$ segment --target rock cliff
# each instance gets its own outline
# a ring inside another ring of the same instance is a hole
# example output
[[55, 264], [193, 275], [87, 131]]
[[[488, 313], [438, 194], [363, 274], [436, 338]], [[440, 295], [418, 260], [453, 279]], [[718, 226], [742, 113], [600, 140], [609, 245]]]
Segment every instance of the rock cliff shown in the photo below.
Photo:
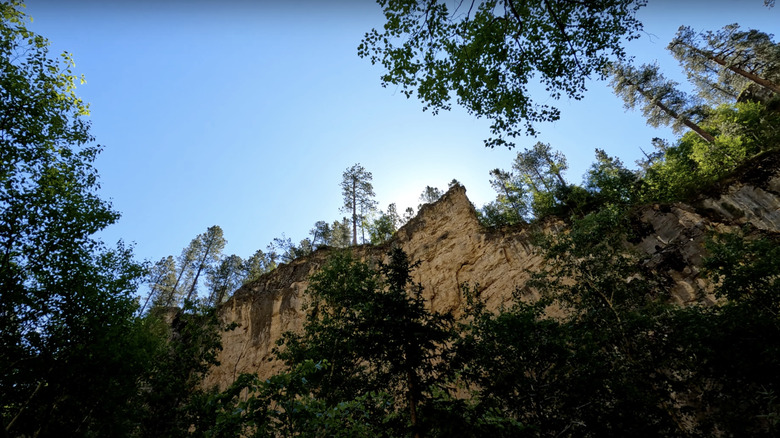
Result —
[[[534, 291], [524, 286], [532, 273], [539, 269], [543, 261], [532, 245], [529, 228], [521, 226], [500, 230], [485, 229], [479, 224], [475, 211], [462, 186], [454, 186], [436, 203], [425, 205], [416, 217], [399, 230], [389, 245], [400, 245], [412, 259], [422, 261], [414, 276], [424, 286], [424, 295], [433, 310], [451, 310], [458, 314], [462, 305], [461, 286], [466, 283], [477, 288], [478, 297], [493, 310], [510, 301], [515, 288], [523, 291], [525, 299], [535, 299]], [[682, 305], [702, 300], [708, 289], [707, 281], [700, 276], [705, 240], [710, 233], [728, 231], [749, 223], [758, 230], [775, 233], [780, 232], [780, 153], [766, 155], [737, 170], [730, 178], [705, 190], [702, 194], [686, 203], [651, 205], [636, 210], [633, 221], [643, 234], [634, 244], [636, 249], [649, 255], [649, 267], [671, 281], [674, 299]], [[239, 289], [221, 309], [221, 318], [228, 323], [235, 322], [238, 328], [223, 334], [223, 349], [219, 358], [221, 365], [210, 372], [205, 385], [228, 386], [241, 372], [256, 372], [263, 378], [271, 375], [282, 366], [271, 359], [276, 340], [287, 330], [299, 330], [304, 320], [302, 305], [309, 277], [325, 263], [331, 251], [323, 248], [311, 255], [281, 266], [258, 280]], [[354, 249], [363, 258], [382, 258], [388, 248], [363, 246]], [[560, 232], [562, 225], [548, 225], [549, 232]]]

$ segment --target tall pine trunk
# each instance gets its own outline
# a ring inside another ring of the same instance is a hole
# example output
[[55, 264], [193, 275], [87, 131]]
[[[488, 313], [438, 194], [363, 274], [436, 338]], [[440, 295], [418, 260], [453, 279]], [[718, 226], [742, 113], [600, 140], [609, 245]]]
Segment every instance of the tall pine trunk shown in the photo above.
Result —
[[190, 300], [192, 296], [195, 291], [199, 277], [204, 268], [206, 263], [205, 263], [207, 259], [211, 252], [212, 247], [214, 242], [213, 239], [210, 239], [208, 245], [205, 250], [198, 266], [198, 269], [194, 278], [191, 286], [186, 298], [186, 300]]
[[640, 94], [666, 113], [676, 120], [678, 120], [701, 137], [702, 138], [709, 143], [714, 143], [715, 139], [712, 135], [705, 131], [697, 124], [668, 107], [637, 85], [632, 83], [636, 87]]
[[693, 51], [699, 54], [705, 58], [720, 65], [733, 72], [748, 79], [761, 86], [775, 93], [780, 94], [780, 85], [734, 65], [730, 65], [725, 58], [716, 55], [712, 53], [707, 52], [689, 44], [683, 43], [679, 43], [682, 45], [689, 48]]
[[353, 246], [357, 246], [357, 231], [356, 233], [357, 225], [356, 201], [357, 195], [356, 188], [357, 184], [357, 180], [353, 176], [352, 185], [352, 191], [353, 195], [352, 200], [352, 210], [353, 232]]
[[410, 420], [413, 438], [420, 438], [421, 436], [417, 412], [418, 396], [417, 398], [418, 387], [413, 370], [409, 369], [407, 373], [408, 394], [407, 394], [409, 406]]

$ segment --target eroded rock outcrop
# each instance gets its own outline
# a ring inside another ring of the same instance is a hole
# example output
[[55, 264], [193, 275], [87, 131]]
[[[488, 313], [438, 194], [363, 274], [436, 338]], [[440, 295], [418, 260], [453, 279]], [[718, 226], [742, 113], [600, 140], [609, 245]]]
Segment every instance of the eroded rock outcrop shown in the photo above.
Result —
[[[468, 284], [476, 288], [478, 296], [492, 310], [512, 300], [512, 292], [519, 288], [529, 300], [535, 299], [534, 290], [524, 287], [530, 276], [542, 266], [543, 259], [532, 247], [529, 228], [520, 226], [502, 230], [489, 230], [481, 227], [463, 186], [454, 186], [436, 203], [424, 206], [416, 217], [399, 230], [389, 245], [400, 245], [412, 259], [422, 261], [414, 276], [424, 287], [424, 295], [433, 310], [461, 312], [462, 306], [462, 285]], [[649, 255], [648, 267], [671, 281], [674, 299], [682, 304], [700, 301], [710, 286], [700, 274], [705, 242], [710, 233], [733, 230], [748, 223], [760, 230], [775, 233], [780, 231], [780, 154], [769, 154], [734, 173], [733, 177], [712, 188], [687, 204], [653, 205], [638, 209], [634, 216], [637, 228], [644, 231], [634, 244], [636, 249]], [[274, 344], [286, 330], [301, 330], [305, 317], [302, 306], [309, 277], [326, 262], [332, 250], [322, 249], [309, 256], [281, 266], [255, 282], [244, 286], [222, 307], [221, 316], [226, 323], [236, 322], [237, 329], [224, 333], [219, 365], [207, 377], [206, 385], [228, 386], [241, 372], [255, 372], [266, 378], [281, 368], [281, 364], [271, 360]], [[355, 249], [362, 258], [382, 258], [388, 248], [363, 246]], [[561, 232], [551, 225], [548, 232]]]

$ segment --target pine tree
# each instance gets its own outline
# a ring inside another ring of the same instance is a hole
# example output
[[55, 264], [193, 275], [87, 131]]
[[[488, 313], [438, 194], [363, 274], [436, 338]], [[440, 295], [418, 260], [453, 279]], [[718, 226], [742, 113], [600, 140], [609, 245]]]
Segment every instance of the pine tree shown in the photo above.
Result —
[[331, 243], [333, 231], [330, 225], [325, 221], [317, 221], [314, 226], [315, 227], [308, 232], [312, 237], [311, 241], [312, 247], [316, 249], [321, 246], [329, 246]]
[[416, 266], [401, 249], [395, 248], [388, 253], [388, 263], [380, 263], [376, 268], [367, 263], [355, 260], [349, 252], [337, 253], [321, 271], [313, 276], [307, 293], [311, 300], [309, 314], [302, 334], [287, 333], [280, 356], [292, 369], [309, 361], [317, 362], [328, 361], [328, 368], [308, 377], [308, 384], [314, 398], [322, 401], [328, 406], [336, 406], [374, 391], [391, 394], [394, 403], [385, 405], [383, 415], [389, 420], [400, 415], [406, 420], [395, 424], [413, 436], [421, 436], [424, 421], [422, 411], [432, 412], [433, 407], [428, 404], [433, 392], [443, 387], [440, 383], [451, 377], [447, 372], [448, 345], [454, 339], [454, 323], [452, 315], [429, 311], [422, 296], [422, 287], [412, 281], [411, 273]]
[[538, 142], [531, 148], [519, 153], [515, 159], [512, 167], [520, 174], [525, 176], [531, 188], [536, 192], [544, 190], [550, 192], [554, 191], [557, 187], [566, 187], [567, 183], [563, 177], [563, 173], [568, 167], [565, 156], [557, 151], [553, 151], [550, 145]]
[[497, 193], [496, 201], [482, 208], [482, 214], [489, 218], [488, 223], [493, 226], [510, 225], [523, 222], [523, 218], [527, 213], [528, 208], [526, 199], [527, 191], [523, 181], [513, 172], [508, 172], [497, 168], [490, 171], [491, 178], [490, 183], [493, 188]]
[[349, 218], [343, 216], [342, 220], [336, 220], [333, 222], [331, 227], [332, 231], [332, 235], [331, 246], [338, 248], [345, 248], [349, 246], [351, 241], [350, 222]]
[[664, 77], [656, 64], [648, 65], [643, 65], [638, 69], [628, 64], [614, 64], [611, 69], [612, 83], [615, 93], [623, 99], [627, 109], [633, 109], [640, 106], [648, 124], [655, 127], [662, 125], [667, 125], [679, 132], [683, 126], [693, 131], [709, 143], [714, 142], [714, 137], [699, 126], [693, 118], [700, 118], [702, 111], [701, 106], [695, 101], [677, 88], [677, 83]]
[[238, 255], [231, 255], [224, 258], [216, 265], [207, 270], [207, 285], [209, 294], [207, 303], [212, 306], [217, 306], [223, 303], [228, 296], [241, 286], [244, 280], [246, 273], [244, 269], [245, 263]]
[[257, 279], [262, 275], [276, 268], [276, 254], [272, 252], [268, 253], [265, 253], [261, 250], [257, 250], [251, 257], [244, 261], [243, 271], [244, 273], [243, 284], [251, 282]]
[[772, 36], [756, 30], [740, 31], [738, 24], [731, 24], [716, 32], [708, 32], [698, 35], [690, 27], [682, 26], [668, 48], [684, 68], [692, 82], [701, 90], [702, 96], [715, 103], [734, 102], [750, 83], [754, 83], [776, 94], [780, 93], [780, 45], [772, 41]]
[[361, 223], [362, 229], [362, 219], [366, 213], [375, 207], [376, 203], [373, 199], [375, 195], [371, 182], [373, 178], [371, 172], [367, 172], [360, 164], [356, 164], [344, 171], [341, 185], [344, 204], [341, 211], [350, 212], [352, 216], [352, 223], [353, 233], [352, 244], [357, 246], [357, 231], [358, 223]]
[[426, 186], [425, 188], [419, 197], [420, 204], [418, 206], [418, 210], [422, 208], [423, 205], [430, 204], [435, 202], [443, 196], [443, 192], [439, 189], [435, 187], [430, 186]]
[[376, 219], [372, 220], [368, 228], [369, 229], [370, 241], [373, 245], [381, 244], [389, 240], [395, 234], [400, 222], [395, 203], [391, 203], [387, 208], [387, 212], [379, 211]]
[[215, 225], [208, 228], [206, 232], [197, 236], [191, 243], [187, 250], [187, 254], [192, 257], [192, 277], [188, 285], [189, 286], [185, 300], [188, 301], [197, 296], [197, 286], [200, 276], [206, 272], [217, 263], [220, 257], [226, 243], [222, 230], [219, 226]]
[[519, 180], [523, 181], [525, 191], [530, 194], [529, 204], [535, 216], [540, 217], [552, 213], [552, 209], [567, 202], [568, 193], [571, 188], [566, 182], [563, 173], [568, 167], [566, 159], [560, 152], [552, 150], [551, 145], [538, 142], [531, 148], [518, 153], [513, 163], [513, 169]]
[[146, 300], [138, 313], [143, 313], [150, 302], [153, 307], [159, 307], [164, 305], [173, 301], [174, 288], [176, 280], [176, 273], [175, 260], [171, 255], [161, 259], [152, 266], [147, 275], [147, 280], [150, 290]]
[[199, 243], [197, 239], [193, 239], [188, 246], [183, 249], [176, 261], [176, 279], [169, 295], [167, 295], [168, 300], [160, 303], [163, 307], [171, 307], [180, 306], [184, 298], [184, 291], [188, 290], [193, 276], [194, 267], [199, 249]]

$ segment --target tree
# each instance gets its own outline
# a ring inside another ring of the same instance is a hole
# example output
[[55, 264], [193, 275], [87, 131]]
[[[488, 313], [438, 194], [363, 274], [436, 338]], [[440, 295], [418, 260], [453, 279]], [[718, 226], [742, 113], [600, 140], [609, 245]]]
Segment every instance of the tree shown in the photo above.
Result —
[[387, 216], [390, 223], [395, 231], [400, 227], [401, 223], [401, 218], [397, 211], [397, 207], [395, 203], [390, 203], [387, 208], [385, 215]]
[[371, 172], [367, 172], [360, 164], [356, 164], [344, 171], [341, 185], [344, 204], [341, 211], [351, 212], [352, 216], [353, 234], [352, 244], [357, 246], [357, 226], [360, 221], [362, 230], [362, 219], [365, 213], [372, 209], [376, 204], [373, 198], [375, 195], [371, 182], [372, 176]]
[[756, 30], [740, 31], [738, 24], [731, 24], [716, 32], [707, 32], [698, 36], [690, 27], [681, 26], [668, 48], [684, 68], [692, 82], [700, 89], [703, 96], [716, 103], [734, 102], [750, 83], [754, 83], [776, 94], [780, 94], [780, 45], [772, 41], [772, 36]]
[[567, 183], [563, 177], [563, 173], [568, 167], [566, 159], [560, 152], [551, 150], [551, 145], [538, 142], [531, 148], [517, 154], [513, 164], [513, 168], [522, 175], [533, 190], [538, 192], [544, 190], [551, 192], [558, 187], [566, 187]]
[[142, 418], [133, 434], [139, 437], [192, 437], [193, 427], [209, 411], [198, 403], [206, 397], [207, 389], [202, 387], [203, 376], [217, 364], [217, 354], [221, 347], [221, 329], [216, 307], [192, 300], [185, 300], [179, 309], [155, 308], [147, 317], [147, 325], [157, 334], [154, 345], [154, 366], [142, 380], [143, 390], [139, 392], [135, 405]]
[[337, 254], [321, 271], [313, 276], [307, 293], [311, 300], [307, 320], [302, 334], [287, 333], [284, 337], [284, 348], [279, 355], [292, 369], [309, 361], [317, 362], [327, 361], [329, 367], [309, 376], [311, 395], [329, 406], [336, 406], [372, 392], [387, 392], [394, 402], [386, 404], [379, 423], [395, 429], [400, 434], [406, 432], [421, 437], [424, 420], [422, 413], [434, 408], [429, 403], [436, 391], [444, 389], [443, 383], [447, 377], [447, 346], [454, 336], [452, 315], [429, 311], [421, 295], [421, 285], [412, 283], [411, 272], [415, 266], [401, 249], [395, 248], [388, 253], [388, 262], [379, 264], [377, 268], [355, 259], [347, 252]]
[[553, 212], [554, 208], [559, 205], [565, 205], [569, 200], [569, 194], [572, 188], [567, 184], [563, 175], [568, 166], [565, 156], [557, 151], [553, 151], [550, 145], [538, 142], [531, 148], [518, 153], [513, 163], [513, 170], [523, 182], [525, 191], [530, 194], [530, 199], [527, 203], [531, 206], [532, 210], [537, 217], [541, 217]]
[[174, 302], [174, 298], [176, 278], [176, 272], [175, 261], [172, 255], [161, 259], [150, 268], [146, 278], [149, 285], [149, 293], [139, 312], [142, 315], [150, 301], [153, 307], [157, 307], [164, 306], [168, 303]]
[[183, 304], [185, 290], [189, 290], [189, 283], [192, 279], [198, 251], [198, 243], [197, 238], [191, 241], [189, 245], [184, 248], [177, 259], [176, 278], [171, 291], [166, 301], [159, 303], [165, 307], [175, 307]]
[[435, 187], [426, 186], [419, 198], [420, 203], [418, 206], [418, 210], [422, 208], [423, 205], [433, 203], [440, 199], [443, 194], [441, 190]]
[[635, 173], [627, 169], [619, 159], [607, 155], [605, 151], [600, 149], [596, 149], [596, 161], [587, 172], [585, 178], [585, 187], [589, 192], [593, 193], [598, 200], [599, 204], [633, 204], [637, 199], [637, 194], [635, 188], [638, 178]]
[[197, 296], [197, 284], [201, 274], [206, 272], [214, 266], [218, 261], [226, 243], [222, 230], [219, 226], [215, 225], [208, 228], [205, 233], [198, 235], [190, 244], [189, 248], [194, 249], [194, 261], [192, 274], [192, 278], [189, 284], [189, 288], [185, 300], [190, 300]]
[[491, 179], [490, 184], [497, 193], [496, 199], [484, 205], [478, 212], [479, 218], [482, 224], [489, 227], [501, 227], [524, 222], [524, 217], [528, 212], [529, 196], [527, 181], [523, 176], [511, 171], [507, 172], [498, 168], [490, 171]]
[[694, 101], [677, 88], [677, 83], [666, 79], [660, 72], [657, 64], [649, 65], [644, 65], [637, 69], [627, 64], [614, 64], [611, 69], [612, 79], [612, 85], [616, 94], [624, 100], [626, 109], [633, 109], [640, 105], [648, 124], [655, 127], [662, 125], [668, 125], [679, 132], [683, 126], [693, 131], [709, 143], [714, 142], [714, 137], [699, 126], [693, 118], [701, 116], [702, 108]]
[[338, 248], [347, 248], [350, 244], [350, 220], [345, 217], [340, 220], [335, 220], [331, 227], [332, 231], [332, 235], [331, 246]]
[[523, 182], [518, 179], [513, 173], [506, 172], [499, 169], [494, 169], [489, 174], [494, 177], [490, 181], [491, 186], [498, 194], [497, 201], [500, 206], [507, 210], [507, 220], [511, 223], [520, 223], [527, 210], [527, 206], [524, 198], [526, 193], [523, 187]]
[[257, 250], [251, 257], [244, 261], [243, 271], [244, 275], [243, 284], [251, 282], [257, 279], [262, 275], [276, 268], [276, 259], [277, 255], [273, 252], [265, 253], [261, 250]]
[[21, 2], [11, 1], [0, 3], [0, 395], [0, 433], [4, 436], [122, 436], [131, 433], [139, 417], [133, 404], [139, 383], [149, 371], [151, 359], [147, 334], [135, 313], [138, 307], [134, 295], [145, 269], [133, 260], [132, 249], [120, 243], [111, 249], [93, 236], [117, 220], [120, 215], [98, 196], [98, 176], [93, 164], [101, 149], [90, 134], [89, 107], [76, 94], [77, 78], [70, 55], [50, 57], [48, 40], [27, 30]]
[[296, 247], [291, 238], [286, 237], [284, 232], [281, 237], [274, 238], [267, 248], [268, 253], [274, 255], [274, 257], [278, 257], [281, 261], [288, 263], [302, 255], [298, 247]]
[[330, 225], [325, 221], [317, 221], [314, 226], [315, 227], [308, 232], [312, 237], [311, 243], [314, 248], [321, 246], [329, 246], [332, 239], [333, 232]]
[[387, 21], [382, 32], [374, 29], [367, 33], [358, 49], [359, 55], [383, 66], [387, 72], [381, 77], [383, 86], [397, 85], [408, 98], [416, 93], [427, 111], [449, 110], [453, 97], [473, 115], [492, 119], [492, 137], [484, 142], [491, 147], [498, 145], [514, 146], [511, 139], [524, 133], [534, 135], [539, 122], [558, 120], [560, 113], [556, 107], [537, 103], [530, 95], [538, 82], [554, 100], [564, 96], [580, 100], [586, 90], [585, 81], [593, 75], [603, 76], [603, 69], [610, 61], [624, 58], [623, 41], [637, 38], [642, 28], [634, 14], [647, 2], [643, 0], [613, 0], [594, 2], [535, 0], [531, 1], [497, 0], [458, 2], [408, 0], [395, 2], [379, 0]]
[[416, 213], [413, 207], [407, 207], [404, 212], [404, 214], [402, 218], [401, 219], [401, 224], [405, 224], [415, 217]]
[[380, 210], [378, 213], [378, 217], [371, 222], [368, 227], [371, 244], [377, 245], [385, 242], [392, 238], [398, 227], [401, 219], [398, 215], [395, 203], [388, 204], [387, 213]]
[[209, 292], [207, 303], [212, 306], [217, 306], [223, 303], [226, 298], [243, 284], [246, 274], [245, 267], [245, 263], [238, 255], [230, 255], [222, 259], [218, 264], [207, 271], [207, 285]]

